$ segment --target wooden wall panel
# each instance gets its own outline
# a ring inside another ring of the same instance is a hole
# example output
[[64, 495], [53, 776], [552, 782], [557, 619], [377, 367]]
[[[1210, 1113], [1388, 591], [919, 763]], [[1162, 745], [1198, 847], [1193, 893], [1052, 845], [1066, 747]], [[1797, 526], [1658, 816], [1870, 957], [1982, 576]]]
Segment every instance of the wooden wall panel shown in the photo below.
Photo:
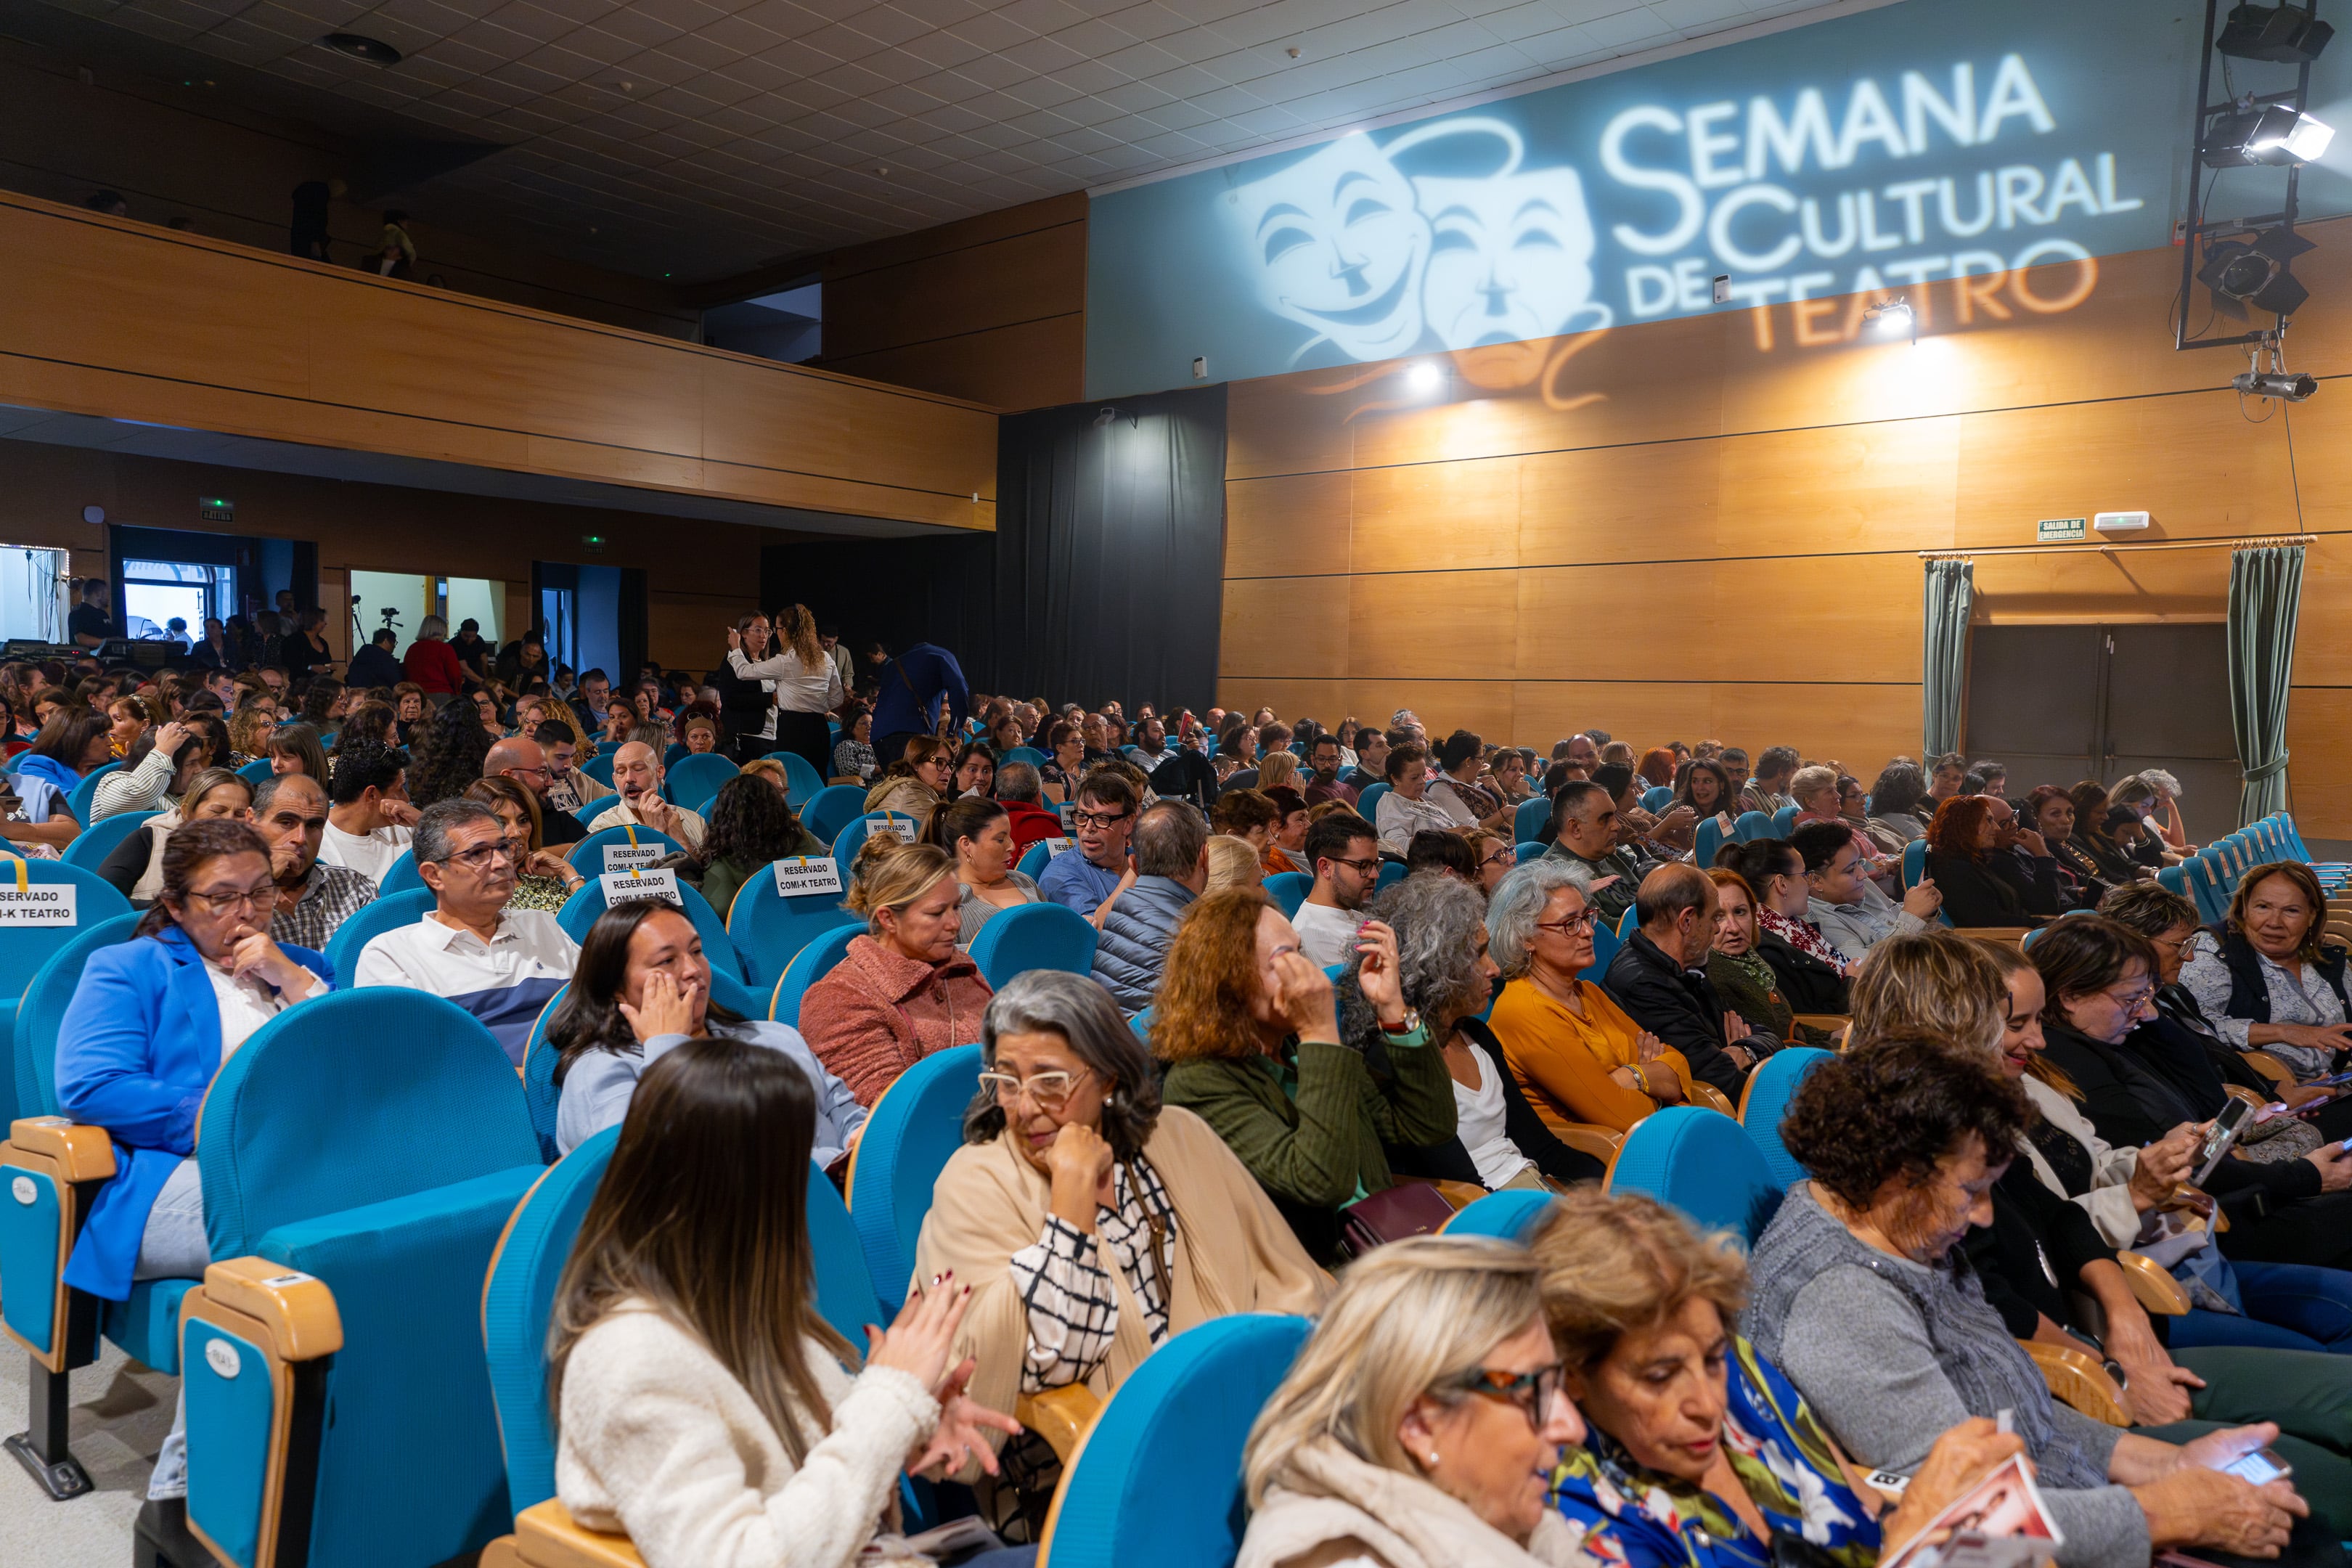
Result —
[[2352, 689], [2295, 686], [2291, 691], [2288, 716], [2290, 805], [2305, 837], [2352, 838]]
[[1287, 579], [1265, 578], [1227, 583], [1224, 593], [1219, 652], [1221, 674], [1283, 679], [1339, 679], [1348, 674], [1350, 623], [1349, 599], [1343, 584], [1323, 584], [1316, 591], [1301, 592]]
[[1075, 313], [949, 336], [927, 342], [845, 356], [825, 355], [824, 368], [864, 379], [921, 389], [1009, 410], [1052, 406], [1078, 401], [1082, 395], [1083, 318]]
[[992, 527], [971, 497], [994, 500], [994, 415], [968, 405], [403, 283], [20, 197], [0, 195], [0, 290], [11, 302], [0, 330], [0, 402], [234, 434], [959, 527]]
[[[1921, 550], [1975, 549], [1979, 623], [2219, 620], [2225, 612], [2229, 552], [2102, 549], [2099, 538], [2053, 553], [1990, 554], [2034, 542], [2036, 520], [2147, 508], [2159, 542], [2317, 530], [2306, 570], [2291, 743], [2307, 833], [2352, 837], [2352, 786], [2326, 795], [2318, 780], [2352, 775], [2352, 383], [2329, 381], [2307, 405], [2242, 405], [2226, 382], [2243, 363], [2234, 352], [2175, 353], [2168, 325], [2179, 255], [2170, 248], [1989, 279], [1907, 289], [1926, 326], [1917, 343], [1855, 341], [1864, 298], [1630, 326], [1553, 342], [1236, 383], [1229, 389], [1227, 638], [1250, 647], [1249, 614], [1289, 615], [1344, 571], [1350, 611], [1340, 667], [1316, 665], [1300, 714], [1332, 721], [1342, 698], [1362, 718], [1418, 679], [1459, 710], [1413, 703], [1434, 731], [1462, 723], [1537, 746], [1593, 723], [1641, 743], [1711, 736], [1752, 748], [1782, 742], [1865, 773], [1920, 746]], [[2294, 368], [2352, 379], [2352, 220], [2310, 226], [2322, 247], [2297, 264], [2315, 300], [2295, 321]], [[1443, 390], [1416, 404], [1402, 372], [1426, 362], [1446, 370]], [[1256, 684], [1228, 659], [1225, 700], [1255, 707]], [[1515, 538], [1497, 523], [1516, 505]]]

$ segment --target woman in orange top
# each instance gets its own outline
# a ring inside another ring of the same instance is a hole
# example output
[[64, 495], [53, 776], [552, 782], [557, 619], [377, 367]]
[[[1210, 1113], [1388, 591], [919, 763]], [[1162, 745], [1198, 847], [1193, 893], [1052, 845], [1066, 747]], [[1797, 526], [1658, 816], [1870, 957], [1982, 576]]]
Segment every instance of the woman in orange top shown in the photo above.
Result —
[[1593, 961], [1592, 911], [1564, 867], [1548, 858], [1517, 866], [1495, 889], [1488, 913], [1490, 952], [1507, 982], [1487, 1022], [1504, 1047], [1507, 1064], [1532, 1104], [1568, 1120], [1624, 1131], [1663, 1105], [1684, 1103], [1691, 1097], [1689, 1067], [1681, 1053], [1641, 1029], [1597, 985], [1578, 977]]

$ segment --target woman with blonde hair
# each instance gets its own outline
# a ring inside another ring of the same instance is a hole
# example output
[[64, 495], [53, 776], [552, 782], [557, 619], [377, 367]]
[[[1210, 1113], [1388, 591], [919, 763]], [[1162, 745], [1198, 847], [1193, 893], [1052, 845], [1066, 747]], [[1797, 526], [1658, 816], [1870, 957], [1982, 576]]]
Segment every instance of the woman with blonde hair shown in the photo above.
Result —
[[1279, 749], [1265, 755], [1259, 766], [1256, 788], [1262, 793], [1277, 786], [1286, 786], [1303, 790], [1297, 756], [1286, 749]]
[[772, 657], [756, 661], [744, 656], [742, 632], [728, 629], [728, 668], [741, 681], [773, 681], [775, 749], [793, 752], [807, 761], [818, 780], [832, 775], [832, 744], [826, 715], [843, 705], [848, 697], [838, 668], [823, 648], [814, 617], [804, 605], [791, 603], [771, 617], [777, 650]]
[[867, 918], [867, 933], [853, 939], [840, 962], [803, 996], [800, 1028], [821, 1061], [870, 1107], [898, 1075], [922, 1058], [974, 1041], [992, 990], [974, 963], [957, 946], [961, 893], [950, 851], [929, 843], [903, 843], [890, 834], [869, 837], [856, 861], [845, 907]]
[[1577, 1533], [1549, 1503], [1549, 1480], [1564, 1446], [1583, 1440], [1585, 1426], [1562, 1388], [1562, 1369], [1543, 1317], [1537, 1261], [1525, 1247], [1486, 1237], [1414, 1237], [1381, 1247], [1356, 1262], [1253, 1429], [1244, 1456], [1247, 1500], [1254, 1512], [1236, 1568], [1598, 1568], [1600, 1560], [1580, 1551]]
[[1263, 886], [1263, 874], [1257, 850], [1245, 839], [1227, 835], [1215, 835], [1207, 839], [1208, 876], [1204, 894], [1212, 894], [1234, 889], [1256, 889]]
[[273, 708], [264, 703], [256, 702], [240, 706], [227, 720], [232, 767], [239, 767], [267, 756], [278, 722]]

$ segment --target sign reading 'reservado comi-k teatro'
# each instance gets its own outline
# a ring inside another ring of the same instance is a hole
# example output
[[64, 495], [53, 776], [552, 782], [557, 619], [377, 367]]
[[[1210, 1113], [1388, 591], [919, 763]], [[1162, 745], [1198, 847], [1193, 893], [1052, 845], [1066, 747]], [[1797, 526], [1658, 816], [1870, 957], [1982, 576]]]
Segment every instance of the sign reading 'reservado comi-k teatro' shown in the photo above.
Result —
[[[1089, 397], [1189, 385], [1196, 355], [1223, 381], [1520, 341], [1652, 320], [2007, 271], [2163, 246], [2184, 199], [2202, 6], [2120, 0], [1906, 0], [1760, 38], [1097, 195], [1090, 207], [1087, 379]], [[2302, 184], [2305, 217], [2352, 212], [2352, 134]], [[2277, 172], [2239, 170], [2221, 174], [2211, 208], [2219, 216], [2277, 211]], [[2336, 49], [2315, 67], [2313, 111], [2352, 98], [2352, 51]], [[2291, 86], [2288, 68], [2236, 63], [2242, 89]], [[1710, 280], [1726, 274], [1729, 300], [1717, 307]]]

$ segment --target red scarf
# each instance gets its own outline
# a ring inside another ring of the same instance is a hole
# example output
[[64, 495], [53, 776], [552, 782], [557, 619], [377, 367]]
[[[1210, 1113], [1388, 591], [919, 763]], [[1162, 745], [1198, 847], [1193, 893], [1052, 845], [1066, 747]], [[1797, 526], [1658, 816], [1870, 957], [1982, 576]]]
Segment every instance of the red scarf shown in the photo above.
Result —
[[1840, 977], [1847, 977], [1849, 966], [1847, 962], [1812, 921], [1781, 913], [1759, 902], [1758, 915], [1763, 930], [1780, 938], [1792, 947], [1818, 959], [1833, 969]]

